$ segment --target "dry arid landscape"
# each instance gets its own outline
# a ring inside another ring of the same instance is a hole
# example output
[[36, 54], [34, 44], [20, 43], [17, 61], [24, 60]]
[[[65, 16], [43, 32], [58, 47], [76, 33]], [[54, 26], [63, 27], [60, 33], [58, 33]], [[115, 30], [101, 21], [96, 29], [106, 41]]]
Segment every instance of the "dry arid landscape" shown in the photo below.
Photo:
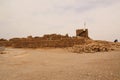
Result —
[[120, 48], [115, 49], [117, 50], [105, 52], [87, 53], [81, 53], [83, 54], [75, 53], [71, 52], [69, 48], [43, 48], [31, 49], [25, 48], [27, 49], [21, 48], [6, 48], [4, 52], [4, 54], [0, 54], [0, 80], [120, 80]]
[[42, 37], [34, 37], [30, 36], [26, 38], [13, 38], [9, 40], [1, 39], [0, 45], [1, 44], [2, 45], [0, 48], [0, 80], [120, 80], [120, 43], [118, 42], [112, 42], [97, 40], [93, 40], [88, 37], [88, 32], [86, 28], [86, 31], [80, 29], [77, 33], [76, 37], [70, 37], [67, 35], [58, 35], [54, 34], [50, 35], [46, 35]]
[[120, 80], [120, 0], [0, 0], [0, 80]]

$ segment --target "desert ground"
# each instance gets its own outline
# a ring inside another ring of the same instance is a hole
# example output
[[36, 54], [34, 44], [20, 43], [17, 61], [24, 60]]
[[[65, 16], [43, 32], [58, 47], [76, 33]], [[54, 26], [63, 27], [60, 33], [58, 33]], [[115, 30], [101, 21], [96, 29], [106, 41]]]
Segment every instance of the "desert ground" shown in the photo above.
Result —
[[65, 48], [54, 48], [34, 49], [24, 49], [12, 48], [8, 48], [5, 50], [5, 54], [0, 54], [0, 80], [120, 80], [120, 49], [119, 49], [115, 51], [106, 52], [90, 53], [85, 53], [81, 54], [75, 53], [70, 52], [69, 49]]

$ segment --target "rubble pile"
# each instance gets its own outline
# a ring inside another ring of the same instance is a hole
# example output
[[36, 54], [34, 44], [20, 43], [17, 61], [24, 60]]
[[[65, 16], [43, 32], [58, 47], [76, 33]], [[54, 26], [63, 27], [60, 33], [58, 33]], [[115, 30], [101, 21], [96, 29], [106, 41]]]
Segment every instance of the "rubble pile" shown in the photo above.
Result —
[[87, 42], [83, 45], [74, 45], [72, 49], [73, 52], [78, 53], [88, 53], [101, 52], [105, 52], [115, 50], [116, 48], [120, 48], [120, 43], [116, 43], [104, 41], [94, 41], [90, 40], [92, 41], [85, 41]]

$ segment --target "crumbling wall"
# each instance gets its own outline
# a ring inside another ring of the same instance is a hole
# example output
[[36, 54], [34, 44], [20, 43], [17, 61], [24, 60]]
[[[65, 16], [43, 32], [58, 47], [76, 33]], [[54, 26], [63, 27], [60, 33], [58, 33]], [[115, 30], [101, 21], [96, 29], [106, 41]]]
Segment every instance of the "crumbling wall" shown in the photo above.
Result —
[[0, 44], [7, 46], [9, 46], [17, 48], [34, 48], [49, 47], [73, 47], [71, 46], [82, 44], [80, 45], [84, 44], [86, 39], [88, 39], [88, 32], [87, 28], [84, 32], [83, 28], [82, 30], [80, 29], [76, 31], [77, 35], [78, 36], [79, 36], [79, 38], [77, 37], [70, 37], [67, 33], [66, 35], [54, 34], [47, 34], [42, 37], [35, 37], [29, 36], [26, 38], [13, 38], [8, 41], [0, 41]]
[[81, 44], [85, 43], [85, 40], [82, 38], [77, 39], [79, 38], [67, 38], [55, 40], [44, 40], [42, 39], [38, 40], [37, 38], [37, 40], [33, 38], [33, 40], [28, 40], [30, 41], [26, 40], [22, 41], [24, 40], [18, 40], [17, 42], [15, 41], [11, 41], [11, 46], [17, 48], [35, 48], [48, 47], [72, 47], [72, 46], [77, 44]]
[[2, 38], [1, 40], [0, 38], [0, 46], [9, 46], [9, 41], [7, 40]]
[[83, 30], [85, 29], [77, 29], [76, 32], [76, 36], [88, 38], [88, 29]]

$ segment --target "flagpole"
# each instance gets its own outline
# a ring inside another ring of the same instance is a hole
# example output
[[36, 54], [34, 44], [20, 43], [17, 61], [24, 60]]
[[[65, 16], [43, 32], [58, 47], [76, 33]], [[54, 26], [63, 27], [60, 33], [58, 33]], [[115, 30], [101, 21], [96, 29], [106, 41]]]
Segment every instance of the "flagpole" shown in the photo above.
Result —
[[86, 28], [86, 22], [84, 22], [84, 32]]

